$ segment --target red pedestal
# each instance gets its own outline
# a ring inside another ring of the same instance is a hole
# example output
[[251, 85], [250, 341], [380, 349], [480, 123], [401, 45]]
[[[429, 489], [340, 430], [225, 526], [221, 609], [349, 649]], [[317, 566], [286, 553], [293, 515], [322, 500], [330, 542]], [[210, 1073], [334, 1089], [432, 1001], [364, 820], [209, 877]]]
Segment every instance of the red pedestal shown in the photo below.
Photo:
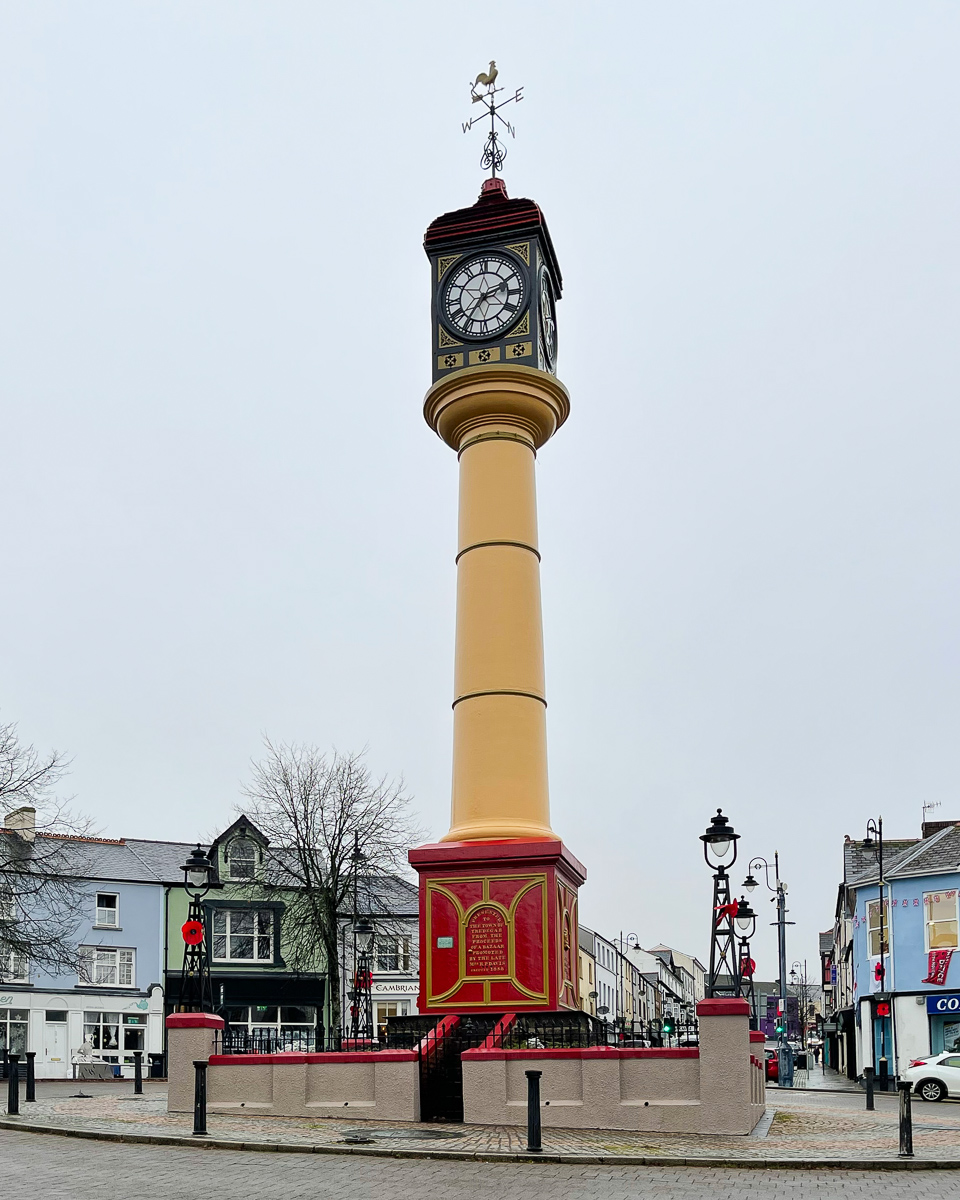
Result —
[[408, 858], [419, 874], [420, 940], [420, 1012], [444, 1013], [546, 1011], [578, 1008], [577, 890], [586, 878], [586, 870], [559, 840], [508, 840], [481, 842], [446, 842], [411, 850]]

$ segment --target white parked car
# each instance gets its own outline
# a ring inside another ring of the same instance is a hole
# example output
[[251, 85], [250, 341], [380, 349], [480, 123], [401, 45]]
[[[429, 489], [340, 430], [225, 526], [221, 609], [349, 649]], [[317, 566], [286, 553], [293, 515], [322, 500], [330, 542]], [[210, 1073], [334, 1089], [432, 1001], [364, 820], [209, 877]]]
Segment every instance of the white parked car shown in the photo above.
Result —
[[908, 1068], [902, 1072], [901, 1079], [913, 1084], [913, 1092], [928, 1101], [941, 1101], [949, 1096], [960, 1097], [960, 1055], [955, 1050], [926, 1058], [913, 1060]]

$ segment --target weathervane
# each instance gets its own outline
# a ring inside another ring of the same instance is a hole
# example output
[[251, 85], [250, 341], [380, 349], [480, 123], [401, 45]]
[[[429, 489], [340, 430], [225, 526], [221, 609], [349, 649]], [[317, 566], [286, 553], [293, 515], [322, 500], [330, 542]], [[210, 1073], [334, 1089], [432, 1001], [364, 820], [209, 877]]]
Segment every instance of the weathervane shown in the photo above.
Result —
[[495, 97], [505, 89], [495, 87], [498, 71], [495, 61], [490, 61], [488, 72], [481, 72], [470, 86], [472, 102], [485, 104], [486, 112], [462, 123], [464, 134], [488, 115], [490, 119], [490, 131], [486, 140], [481, 158], [482, 170], [490, 170], [492, 179], [502, 170], [507, 151], [500, 141], [496, 122], [500, 122], [511, 137], [515, 137], [515, 127], [501, 116], [499, 110], [512, 102], [520, 102], [523, 98], [523, 87], [518, 88], [512, 96], [497, 102]]

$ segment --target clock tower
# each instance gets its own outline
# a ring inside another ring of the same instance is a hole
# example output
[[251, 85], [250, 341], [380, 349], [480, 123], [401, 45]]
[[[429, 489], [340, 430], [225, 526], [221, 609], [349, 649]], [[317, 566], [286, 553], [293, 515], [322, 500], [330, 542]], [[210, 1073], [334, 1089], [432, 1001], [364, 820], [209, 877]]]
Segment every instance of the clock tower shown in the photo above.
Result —
[[510, 198], [498, 171], [494, 88], [491, 80], [485, 97], [492, 126], [484, 161], [495, 169], [474, 205], [440, 216], [429, 226], [423, 243], [430, 262], [433, 384], [423, 405], [426, 422], [459, 457], [460, 483], [451, 827], [440, 843], [409, 852], [420, 877], [420, 1011], [441, 1013], [547, 1011], [578, 1009], [577, 892], [587, 872], [551, 829], [547, 775], [546, 714], [535, 481], [536, 455], [569, 415], [569, 396], [556, 374], [557, 342], [556, 305], [563, 281], [543, 213], [534, 201]]
[[432, 271], [433, 380], [466, 367], [511, 362], [555, 373], [557, 349], [556, 302], [561, 296], [562, 280], [552, 242], [539, 206], [527, 199], [509, 199], [502, 178], [487, 179], [476, 205], [441, 216], [430, 225], [424, 243]]

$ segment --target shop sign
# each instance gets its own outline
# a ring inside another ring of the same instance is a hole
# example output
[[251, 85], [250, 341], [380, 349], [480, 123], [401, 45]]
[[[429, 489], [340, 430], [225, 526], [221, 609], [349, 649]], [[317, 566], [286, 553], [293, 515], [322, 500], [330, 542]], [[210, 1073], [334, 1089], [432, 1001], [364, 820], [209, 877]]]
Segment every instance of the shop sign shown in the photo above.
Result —
[[960, 1015], [960, 995], [956, 994], [949, 995], [927, 995], [927, 1011], [928, 1015], [947, 1014]]
[[374, 980], [372, 987], [372, 993], [376, 995], [392, 995], [407, 996], [415, 994], [417, 990], [416, 982], [408, 981], [386, 982]]

